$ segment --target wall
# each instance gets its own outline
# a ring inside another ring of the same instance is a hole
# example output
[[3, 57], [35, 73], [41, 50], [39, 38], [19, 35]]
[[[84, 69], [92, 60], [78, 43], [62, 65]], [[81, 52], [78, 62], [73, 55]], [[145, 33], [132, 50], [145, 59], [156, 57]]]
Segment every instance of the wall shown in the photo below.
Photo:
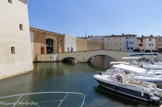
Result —
[[34, 61], [34, 34], [31, 30], [30, 34], [31, 44], [32, 56], [32, 61]]
[[70, 52], [73, 51], [71, 50], [76, 51], [76, 37], [71, 35], [65, 34], [65, 38], [64, 42], [65, 40], [64, 48], [64, 52]]
[[77, 51], [84, 51], [97, 50], [103, 50], [104, 48], [104, 44], [105, 43], [96, 41], [83, 39], [81, 38], [77, 38], [77, 44], [76, 48], [77, 46]]
[[60, 53], [64, 52], [64, 36], [57, 36], [57, 41], [58, 45], [57, 43], [58, 47], [58, 53]]
[[120, 51], [124, 51], [124, 43], [123, 45], [124, 41], [124, 38], [122, 36], [116, 37], [118, 36], [114, 37], [110, 36], [109, 37], [105, 37], [104, 40], [104, 50], [113, 50], [118, 51], [116, 50]]
[[[6, 78], [12, 76], [27, 72], [31, 71], [33, 68], [31, 50], [30, 36], [29, 29], [28, 10], [26, 2], [26, 0], [22, 1], [24, 0], [18, 1], [20, 0], [13, 0], [12, 3], [8, 3], [8, 0], [0, 0], [0, 26], [1, 24], [0, 31], [0, 74], [0, 79]], [[15, 47], [15, 54], [12, 54], [11, 51], [11, 47]], [[23, 26], [23, 30], [20, 30], [20, 24], [24, 25]]]
[[104, 42], [104, 37], [102, 36], [92, 36], [94, 37], [90, 37], [86, 40], [92, 40], [100, 42]]
[[91, 40], [87, 40], [87, 49], [88, 51], [93, 50], [103, 50], [104, 49], [103, 46], [104, 48], [103, 44], [105, 43], [96, 41]]
[[76, 46], [77, 44], [76, 48], [77, 46], [77, 51], [87, 51], [88, 50], [87, 47], [87, 40], [86, 39], [78, 38], [77, 37]]

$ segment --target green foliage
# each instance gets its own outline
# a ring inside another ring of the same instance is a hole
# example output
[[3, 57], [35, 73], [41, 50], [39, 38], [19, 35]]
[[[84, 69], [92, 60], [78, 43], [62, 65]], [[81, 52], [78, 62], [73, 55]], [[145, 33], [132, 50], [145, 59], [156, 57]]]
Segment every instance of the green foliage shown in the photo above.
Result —
[[132, 51], [136, 52], [140, 52], [140, 49], [135, 49]]

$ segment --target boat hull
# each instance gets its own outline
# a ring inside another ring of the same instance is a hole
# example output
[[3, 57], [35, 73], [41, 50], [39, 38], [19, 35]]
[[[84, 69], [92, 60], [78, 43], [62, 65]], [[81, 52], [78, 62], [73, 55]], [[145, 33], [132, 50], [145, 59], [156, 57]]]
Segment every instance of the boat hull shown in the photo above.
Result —
[[141, 92], [133, 90], [128, 89], [120, 86], [118, 86], [108, 83], [103, 82], [99, 80], [96, 81], [101, 85], [101, 86], [113, 91], [119, 93], [132, 97], [138, 99], [143, 100], [148, 102], [152, 102], [152, 101], [149, 94], [143, 93], [143, 95], [141, 95]]

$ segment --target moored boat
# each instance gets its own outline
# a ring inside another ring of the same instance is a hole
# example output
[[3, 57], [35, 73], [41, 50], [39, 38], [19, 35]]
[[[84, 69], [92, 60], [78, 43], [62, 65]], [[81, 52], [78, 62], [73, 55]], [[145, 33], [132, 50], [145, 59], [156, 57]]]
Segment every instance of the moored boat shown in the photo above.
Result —
[[106, 88], [116, 92], [119, 93], [135, 98], [146, 101], [152, 102], [156, 102], [160, 101], [161, 90], [157, 88], [156, 84], [139, 80], [136, 80], [132, 78], [137, 74], [146, 72], [146, 70], [141, 68], [136, 67], [128, 65], [120, 64], [116, 65], [112, 65], [114, 66], [105, 73], [94, 75], [94, 79], [97, 80], [100, 85]]

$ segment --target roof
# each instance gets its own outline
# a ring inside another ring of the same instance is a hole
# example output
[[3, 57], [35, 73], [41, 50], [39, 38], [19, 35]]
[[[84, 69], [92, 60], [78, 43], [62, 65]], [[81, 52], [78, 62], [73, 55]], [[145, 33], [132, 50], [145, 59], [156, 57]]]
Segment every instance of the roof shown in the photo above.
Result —
[[117, 68], [125, 70], [130, 72], [137, 73], [145, 73], [147, 71], [145, 69], [132, 66], [128, 65], [120, 64], [116, 65], [113, 65], [114, 68]]
[[120, 35], [115, 35], [105, 36], [105, 38], [114, 37], [123, 37], [132, 36], [136, 36], [138, 35], [130, 34], [124, 34]]
[[45, 30], [32, 27], [30, 27], [30, 31], [37, 31], [41, 32], [54, 34], [58, 35], [65, 36], [65, 34], [62, 34], [50, 31]]

